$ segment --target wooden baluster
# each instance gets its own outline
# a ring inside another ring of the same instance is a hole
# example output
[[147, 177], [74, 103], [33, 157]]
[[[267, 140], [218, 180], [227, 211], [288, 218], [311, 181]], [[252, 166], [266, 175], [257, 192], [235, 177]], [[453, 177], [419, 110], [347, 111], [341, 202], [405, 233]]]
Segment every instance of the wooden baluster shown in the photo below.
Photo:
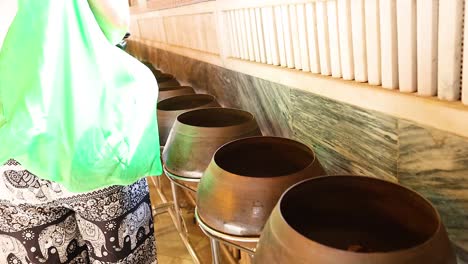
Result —
[[443, 100], [454, 101], [460, 99], [460, 82], [461, 54], [462, 49], [461, 45], [462, 37], [463, 3], [463, 0], [444, 0], [439, 6], [439, 18], [438, 51], [438, 97]]
[[255, 18], [256, 22], [259, 48], [260, 58], [260, 62], [263, 63], [267, 63], [266, 55], [265, 42], [265, 37], [262, 22], [262, 16], [261, 9], [259, 8], [255, 8]]
[[289, 16], [289, 9], [287, 5], [283, 5], [282, 7], [281, 5], [281, 12], [282, 16], [283, 30], [285, 47], [286, 57], [287, 67], [290, 68], [294, 68], [295, 66], [293, 47], [292, 40], [291, 26]]
[[350, 0], [338, 0], [338, 14], [339, 32], [341, 63], [343, 79], [348, 80], [354, 80], [353, 47], [352, 42], [351, 19], [351, 15]]
[[352, 39], [353, 43], [353, 60], [355, 75], [355, 81], [362, 82], [367, 82], [368, 78], [367, 71], [367, 59], [366, 36], [365, 17], [364, 4], [364, 0], [351, 0]]
[[252, 29], [250, 16], [249, 9], [243, 9], [243, 19], [244, 19], [247, 39], [248, 55], [248, 59], [251, 61], [255, 61], [254, 49], [253, 40], [253, 34]]
[[316, 8], [317, 30], [318, 34], [319, 54], [321, 74], [324, 75], [331, 75], [331, 64], [330, 60], [329, 39], [328, 27], [327, 14], [327, 6], [326, 2], [318, 1], [320, 2], [316, 2]]
[[381, 41], [381, 46], [382, 84], [383, 88], [394, 89], [398, 88], [399, 81], [398, 66], [399, 66], [398, 61], [399, 57], [398, 54], [397, 27], [396, 4], [395, 0], [380, 0], [380, 19]]
[[283, 29], [283, 19], [282, 15], [281, 6], [275, 6], [274, 8], [275, 14], [276, 34], [277, 39], [276, 39], [278, 46], [279, 61], [281, 66], [286, 67], [287, 65], [286, 56], [285, 43]]
[[318, 37], [317, 34], [317, 30], [316, 11], [314, 3], [307, 3], [305, 6], [306, 14], [307, 34], [309, 59], [311, 72], [316, 73], [320, 73], [321, 71], [320, 66]]
[[366, 37], [367, 57], [368, 80], [369, 84], [376, 85], [381, 85], [381, 56], [380, 33], [379, 4], [379, 0], [365, 0]]
[[258, 35], [257, 28], [255, 13], [255, 8], [250, 8], [249, 10], [251, 26], [252, 37], [254, 52], [255, 61], [258, 62], [260, 62], [260, 48]]
[[306, 17], [305, 10], [305, 5], [303, 4], [299, 4], [296, 6], [298, 29], [299, 42], [300, 48], [300, 57], [302, 69], [304, 71], [310, 72], [309, 55], [307, 33]]
[[336, 0], [327, 2], [327, 12], [329, 36], [330, 54], [331, 66], [332, 76], [336, 78], [342, 78], [341, 69], [341, 60], [338, 27], [337, 4]]
[[301, 70], [303, 66], [302, 65], [302, 59], [301, 48], [299, 32], [298, 18], [296, 5], [289, 5], [289, 14], [291, 30], [292, 44], [294, 59], [294, 64], [296, 69]]
[[398, 50], [399, 72], [399, 89], [403, 92], [413, 92], [417, 91], [417, 43], [416, 36], [417, 38], [416, 25], [416, 0], [397, 0], [398, 28]]
[[417, 86], [418, 94], [425, 96], [435, 96], [437, 93], [437, 66], [438, 54], [438, 10], [439, 0], [417, 0], [417, 76]]

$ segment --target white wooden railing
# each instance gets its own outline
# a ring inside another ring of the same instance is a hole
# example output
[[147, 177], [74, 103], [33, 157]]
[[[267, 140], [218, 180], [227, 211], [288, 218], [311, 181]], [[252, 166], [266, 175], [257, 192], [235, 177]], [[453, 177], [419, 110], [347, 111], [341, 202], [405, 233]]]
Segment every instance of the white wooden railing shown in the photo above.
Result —
[[466, 12], [465, 0], [229, 0], [215, 0], [166, 9], [148, 7], [149, 2], [156, 7], [158, 0], [146, 1], [146, 8], [132, 7], [132, 39], [154, 47], [289, 86], [362, 107], [383, 112], [405, 119], [453, 132], [468, 137], [468, 69], [468, 52], [463, 53], [463, 42], [468, 36], [468, 26], [464, 27]]
[[[402, 92], [437, 97], [443, 100], [452, 101], [461, 100], [468, 105], [468, 87], [468, 81], [463, 82], [462, 60], [468, 65], [468, 59], [463, 60], [463, 40], [468, 37], [468, 27], [463, 29], [464, 18], [467, 14], [463, 0], [357, 0], [299, 1], [295, 0], [281, 1], [236, 1], [218, 0], [213, 6], [215, 11], [187, 16], [163, 16], [156, 18], [150, 23], [140, 22], [140, 32], [149, 32], [156, 41], [216, 54], [220, 52], [220, 44], [227, 46], [227, 55], [234, 58], [290, 68], [298, 70], [382, 86], [387, 89], [397, 89]], [[230, 41], [218, 43], [216, 36], [216, 26], [221, 20]], [[152, 0], [147, 2], [159, 7], [158, 1]]]
[[[231, 39], [230, 56], [237, 58], [291, 68], [309, 72], [378, 85], [388, 89], [398, 89], [402, 92], [414, 92], [426, 96], [437, 96], [442, 100], [454, 101], [462, 99], [468, 105], [468, 88], [462, 89], [468, 82], [462, 83], [462, 46], [464, 6], [464, 0], [444, 0], [439, 4], [439, 0], [329, 0], [292, 4], [287, 4], [229, 10], [223, 12]], [[468, 33], [465, 28], [465, 39]]]

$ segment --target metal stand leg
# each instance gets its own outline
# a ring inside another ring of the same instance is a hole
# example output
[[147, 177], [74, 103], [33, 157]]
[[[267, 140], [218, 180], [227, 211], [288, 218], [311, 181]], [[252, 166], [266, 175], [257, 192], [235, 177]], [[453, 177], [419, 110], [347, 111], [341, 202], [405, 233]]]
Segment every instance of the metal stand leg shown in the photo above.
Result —
[[253, 255], [249, 254], [245, 252], [241, 252], [241, 259], [239, 263], [240, 264], [252, 264], [253, 262]]
[[215, 264], [220, 264], [220, 259], [219, 248], [220, 246], [218, 241], [212, 238], [210, 238], [211, 249], [212, 255], [212, 263]]
[[[195, 264], [199, 264], [201, 263], [198, 256], [189, 241], [187, 235], [187, 233], [182, 230], [180, 211], [178, 206], [178, 204], [176, 208], [175, 202], [169, 202], [160, 188], [156, 188], [156, 190], [161, 199], [163, 203], [162, 205], [153, 207], [153, 213], [158, 214], [158, 210], [164, 207], [167, 208], [167, 212], [170, 216], [174, 224], [181, 239], [192, 258]], [[156, 186], [156, 180], [151, 176], [151, 180]], [[177, 196], [176, 194], [175, 199], [177, 203]], [[178, 222], [179, 228], [177, 225]], [[174, 188], [171, 189], [174, 190]]]
[[232, 254], [229, 250], [227, 246], [220, 242], [217, 243], [219, 243], [220, 253], [222, 255], [226, 258], [223, 259], [223, 263], [225, 260], [226, 264], [239, 264], [239, 259], [234, 258]]
[[233, 257], [236, 259], [240, 259], [240, 253], [241, 253], [239, 249], [233, 248]]
[[180, 215], [181, 213], [179, 205], [177, 190], [177, 185], [175, 184], [171, 181], [171, 189], [173, 198], [174, 208], [176, 212], [175, 211], [176, 222], [175, 224], [177, 229], [181, 232], [182, 232], [181, 215]]
[[155, 184], [157, 188], [162, 189], [161, 183], [161, 179], [160, 178], [161, 176], [158, 177], [156, 177]]

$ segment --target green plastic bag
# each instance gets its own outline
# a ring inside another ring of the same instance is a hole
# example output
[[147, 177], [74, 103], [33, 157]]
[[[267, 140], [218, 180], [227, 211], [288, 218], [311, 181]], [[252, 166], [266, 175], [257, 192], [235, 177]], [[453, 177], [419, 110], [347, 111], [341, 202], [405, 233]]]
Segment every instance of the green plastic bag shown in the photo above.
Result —
[[19, 0], [17, 14], [4, 41], [0, 54], [0, 165], [12, 158], [18, 161], [31, 172], [39, 177], [63, 184], [69, 191], [82, 192], [112, 185], [127, 185], [145, 176], [162, 174], [155, 107], [157, 100], [157, 84], [153, 75], [144, 65], [114, 45], [115, 32], [104, 35], [86, 0]]

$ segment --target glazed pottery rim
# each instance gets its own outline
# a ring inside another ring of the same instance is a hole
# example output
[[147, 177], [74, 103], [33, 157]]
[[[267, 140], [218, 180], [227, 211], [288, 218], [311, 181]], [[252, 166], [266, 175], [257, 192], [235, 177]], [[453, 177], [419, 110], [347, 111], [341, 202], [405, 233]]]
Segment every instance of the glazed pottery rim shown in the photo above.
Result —
[[[157, 104], [157, 109], [158, 111], [167, 112], [188, 111], [213, 103], [216, 103], [216, 99], [213, 95], [205, 94], [183, 94], [185, 95], [180, 95], [164, 99]], [[167, 110], [165, 109], [160, 109], [160, 106], [163, 105], [168, 104], [167, 101], [171, 100], [175, 100], [183, 98], [188, 98], [190, 97], [197, 97], [202, 98], [211, 99], [211, 101], [208, 101], [202, 104], [190, 108], [174, 109]]]
[[[360, 256], [382, 255], [397, 254], [415, 251], [426, 246], [433, 241], [443, 228], [443, 225], [440, 214], [428, 199], [411, 189], [402, 185], [389, 181], [373, 177], [362, 175], [351, 175], [341, 174], [339, 175], [327, 175], [310, 178], [301, 181], [294, 184], [285, 190], [278, 200], [278, 201], [275, 207], [277, 207], [278, 215], [283, 222], [292, 230], [294, 234], [305, 240], [306, 242], [327, 250], [338, 252], [345, 254]], [[311, 239], [307, 237], [300, 232], [287, 221], [283, 215], [281, 205], [285, 197], [291, 190], [304, 183], [309, 181], [326, 179], [330, 177], [340, 177], [344, 178], [353, 177], [357, 180], [378, 181], [382, 183], [392, 185], [395, 187], [400, 188], [415, 195], [430, 207], [434, 215], [437, 222], [437, 226], [427, 239], [422, 243], [417, 244], [409, 248], [393, 250], [384, 252], [357, 252], [345, 250], [331, 246], [326, 245], [317, 241]], [[273, 209], [274, 212], [277, 209]]]
[[[288, 177], [292, 175], [300, 172], [312, 167], [317, 160], [316, 155], [313, 149], [301, 142], [289, 138], [276, 136], [266, 136], [260, 135], [258, 136], [253, 136], [240, 138], [226, 143], [222, 145], [217, 149], [213, 155], [212, 159], [217, 168], [230, 174], [231, 175], [241, 177], [254, 179], [258, 180], [273, 179], [277, 178]], [[299, 170], [295, 172], [280, 175], [276, 175], [269, 177], [260, 177], [252, 175], [245, 175], [236, 173], [226, 169], [220, 166], [218, 160], [217, 162], [217, 157], [222, 149], [232, 144], [236, 144], [240, 141], [255, 140], [253, 139], [270, 140], [286, 141], [292, 143], [303, 148], [312, 155], [310, 162]]]
[[[211, 130], [218, 129], [227, 129], [248, 126], [246, 127], [252, 126], [253, 128], [241, 134], [247, 134], [254, 130], [258, 128], [255, 117], [252, 113], [241, 109], [233, 108], [224, 108], [226, 107], [214, 106], [216, 107], [199, 108], [187, 111], [177, 116], [176, 119], [177, 123], [182, 126], [188, 128], [207, 129]], [[219, 126], [201, 126], [190, 124], [186, 122], [179, 120], [186, 116], [191, 115], [197, 112], [208, 112], [211, 111], [218, 111], [234, 113], [234, 115], [241, 116], [246, 119], [231, 125]], [[179, 130], [178, 133], [182, 133]], [[223, 134], [222, 137], [226, 137]], [[229, 143], [231, 142], [226, 142]]]
[[159, 92], [163, 92], [174, 91], [179, 90], [191, 88], [192, 89], [194, 88], [190, 86], [169, 86], [167, 87], [159, 88]]

